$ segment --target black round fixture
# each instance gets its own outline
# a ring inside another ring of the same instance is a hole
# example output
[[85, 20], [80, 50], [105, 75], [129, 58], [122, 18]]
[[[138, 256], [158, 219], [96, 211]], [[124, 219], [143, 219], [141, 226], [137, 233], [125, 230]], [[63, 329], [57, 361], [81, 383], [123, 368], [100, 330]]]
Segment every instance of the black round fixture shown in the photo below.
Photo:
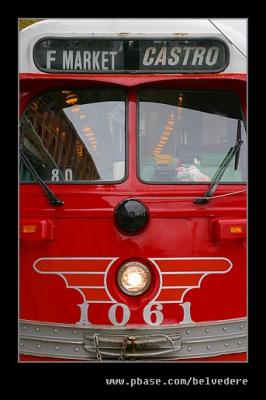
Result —
[[148, 211], [144, 204], [138, 200], [132, 199], [127, 199], [118, 204], [115, 210], [115, 217], [116, 223], [120, 230], [128, 234], [134, 234], [140, 232], [145, 226], [148, 220]]

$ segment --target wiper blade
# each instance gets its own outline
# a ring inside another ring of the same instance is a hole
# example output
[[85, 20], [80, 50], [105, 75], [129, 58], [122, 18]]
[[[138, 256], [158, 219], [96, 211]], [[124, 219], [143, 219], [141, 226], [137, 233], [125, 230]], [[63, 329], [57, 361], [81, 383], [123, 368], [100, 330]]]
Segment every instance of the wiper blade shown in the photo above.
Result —
[[[240, 145], [239, 147], [235, 154], [235, 161], [234, 170], [237, 170], [238, 168], [240, 152]], [[240, 120], [238, 120], [237, 131], [237, 142], [240, 141], [241, 141], [241, 124]]]
[[33, 166], [24, 152], [20, 149], [20, 153], [21, 159], [38, 184], [40, 185], [49, 199], [51, 204], [54, 206], [59, 206], [64, 205], [64, 202], [57, 198], [57, 197], [54, 193], [46, 184], [41, 178]]
[[235, 162], [234, 169], [236, 170], [238, 166], [239, 158], [240, 148], [243, 142], [243, 140], [241, 140], [241, 123], [238, 119], [237, 134], [237, 139], [235, 145], [229, 149], [229, 150], [212, 179], [208, 191], [201, 197], [200, 198], [196, 198], [193, 202], [196, 204], [204, 204], [208, 203], [209, 199], [213, 196], [222, 177], [227, 168], [234, 156], [235, 156]]

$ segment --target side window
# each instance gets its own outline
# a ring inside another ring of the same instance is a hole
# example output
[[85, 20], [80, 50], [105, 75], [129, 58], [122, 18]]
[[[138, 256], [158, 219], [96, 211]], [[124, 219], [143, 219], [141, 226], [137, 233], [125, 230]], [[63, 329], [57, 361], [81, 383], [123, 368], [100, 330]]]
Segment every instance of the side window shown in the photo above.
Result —
[[[29, 105], [22, 119], [20, 133], [20, 144], [21, 148], [39, 175], [43, 180], [54, 183], [59, 182], [85, 181], [98, 182], [114, 182], [121, 181], [125, 176], [125, 93], [119, 89], [79, 89], [77, 90], [57, 90], [46, 93], [34, 99]], [[21, 161], [20, 178], [22, 182], [32, 182], [33, 179], [25, 166]]]
[[138, 132], [139, 154], [139, 178], [145, 182], [164, 183], [191, 183], [210, 182], [212, 178], [229, 151], [235, 144], [240, 131], [242, 142], [238, 166], [236, 170], [233, 159], [223, 175], [221, 182], [245, 182], [247, 173], [247, 148], [245, 127], [239, 102], [233, 93], [196, 91], [187, 91], [164, 89], [140, 89], [138, 99]]

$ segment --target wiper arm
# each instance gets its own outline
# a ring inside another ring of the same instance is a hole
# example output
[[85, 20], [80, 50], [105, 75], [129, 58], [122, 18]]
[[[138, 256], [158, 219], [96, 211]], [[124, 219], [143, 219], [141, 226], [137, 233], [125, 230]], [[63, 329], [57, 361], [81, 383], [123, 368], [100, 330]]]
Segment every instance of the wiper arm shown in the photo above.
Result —
[[193, 202], [196, 204], [204, 204], [208, 203], [209, 199], [213, 196], [222, 177], [227, 168], [234, 156], [235, 156], [235, 164], [234, 169], [236, 170], [238, 166], [239, 158], [240, 148], [243, 142], [243, 140], [241, 140], [241, 123], [239, 119], [238, 121], [237, 132], [237, 138], [236, 142], [234, 146], [230, 148], [228, 152], [212, 179], [208, 191], [202, 196], [204, 197], [196, 198]]
[[24, 152], [20, 149], [20, 155], [23, 162], [26, 167], [32, 175], [37, 182], [42, 188], [49, 199], [51, 204], [54, 206], [59, 206], [64, 205], [64, 202], [57, 198], [57, 197], [54, 193], [46, 184], [41, 178], [33, 166]]

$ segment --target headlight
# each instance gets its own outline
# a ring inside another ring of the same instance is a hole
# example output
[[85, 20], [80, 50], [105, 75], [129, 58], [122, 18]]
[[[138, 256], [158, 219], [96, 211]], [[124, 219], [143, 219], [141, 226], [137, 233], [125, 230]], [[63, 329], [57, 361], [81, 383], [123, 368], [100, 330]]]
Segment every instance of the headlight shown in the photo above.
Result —
[[150, 273], [148, 268], [144, 265], [138, 262], [128, 262], [121, 267], [118, 273], [118, 284], [121, 290], [125, 293], [129, 295], [134, 296], [139, 295], [145, 292], [148, 288], [150, 284]]

